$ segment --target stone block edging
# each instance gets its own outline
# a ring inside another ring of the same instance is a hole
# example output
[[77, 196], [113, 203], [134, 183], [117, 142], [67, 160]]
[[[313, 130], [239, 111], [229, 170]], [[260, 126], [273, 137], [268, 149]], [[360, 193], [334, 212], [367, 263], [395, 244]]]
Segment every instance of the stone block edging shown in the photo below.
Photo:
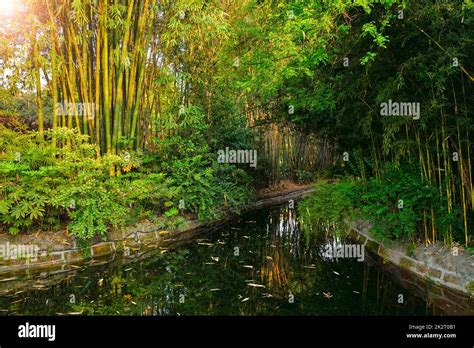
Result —
[[366, 249], [376, 254], [386, 260], [399, 267], [409, 271], [422, 278], [447, 288], [454, 289], [470, 296], [473, 296], [473, 290], [467, 285], [472, 284], [473, 279], [467, 278], [458, 273], [442, 267], [438, 265], [429, 264], [423, 261], [409, 256], [404, 252], [390, 248], [380, 241], [379, 241], [368, 233], [365, 228], [363, 229], [351, 224], [350, 230], [348, 236], [352, 239], [364, 245]]

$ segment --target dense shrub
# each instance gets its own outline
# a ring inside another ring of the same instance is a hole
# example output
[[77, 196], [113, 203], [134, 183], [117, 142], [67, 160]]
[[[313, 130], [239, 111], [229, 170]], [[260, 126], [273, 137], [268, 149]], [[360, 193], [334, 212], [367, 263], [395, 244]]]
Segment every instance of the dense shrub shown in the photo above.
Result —
[[386, 167], [383, 176], [379, 179], [370, 177], [369, 181], [348, 179], [333, 184], [324, 182], [316, 184], [313, 193], [300, 204], [299, 208], [302, 214], [313, 222], [340, 222], [345, 220], [358, 218], [368, 220], [372, 225], [371, 231], [380, 237], [394, 239], [401, 238], [424, 239], [426, 233], [431, 233], [434, 228], [440, 236], [446, 235], [449, 228], [454, 228], [453, 235], [462, 242], [462, 225], [458, 215], [460, 210], [453, 206], [451, 212], [447, 211], [445, 199], [439, 192], [438, 188], [422, 180], [417, 167], [410, 165], [395, 166], [391, 164]]
[[399, 166], [388, 164], [381, 179], [371, 178], [367, 184], [358, 187], [356, 205], [360, 210], [361, 215], [373, 223], [372, 231], [381, 236], [391, 238], [412, 237], [424, 239], [424, 233], [436, 229], [439, 236], [446, 235], [449, 228], [454, 228], [453, 235], [461, 240], [462, 233], [458, 214], [459, 210], [454, 206], [451, 212], [448, 212], [445, 199], [436, 187], [421, 179], [419, 168], [412, 165], [405, 165]]
[[[163, 150], [166, 156], [153, 153], [142, 156], [132, 152], [124, 156], [99, 156], [96, 147], [88, 142], [87, 136], [82, 136], [71, 130], [61, 128], [44, 132], [42, 139], [37, 132], [21, 134], [0, 126], [0, 174], [1, 180], [0, 227], [7, 229], [12, 234], [31, 229], [59, 229], [65, 222], [70, 233], [82, 239], [89, 239], [96, 235], [105, 235], [109, 227], [116, 227], [144, 218], [151, 218], [165, 226], [174, 226], [179, 221], [178, 216], [191, 211], [204, 220], [217, 217], [219, 211], [225, 206], [236, 209], [246, 203], [251, 196], [250, 180], [242, 170], [234, 167], [218, 165], [214, 157], [207, 153], [205, 145], [194, 146], [196, 155], [187, 157], [183, 153], [190, 148], [185, 146], [185, 150], [176, 151], [174, 155], [166, 151], [170, 146], [174, 147], [181, 138], [173, 136]], [[111, 166], [116, 169], [117, 176], [109, 176]], [[53, 146], [53, 137], [57, 146]]]

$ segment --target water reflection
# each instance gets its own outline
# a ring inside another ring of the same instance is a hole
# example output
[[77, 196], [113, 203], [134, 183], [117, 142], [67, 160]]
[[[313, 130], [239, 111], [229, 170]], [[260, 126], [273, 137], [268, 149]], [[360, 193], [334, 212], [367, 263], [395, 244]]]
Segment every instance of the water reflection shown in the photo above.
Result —
[[[150, 315], [356, 315], [379, 314], [408, 315], [442, 314], [447, 310], [432, 305], [420, 297], [416, 291], [405, 288], [391, 275], [381, 269], [377, 262], [366, 255], [366, 262], [360, 262], [355, 258], [329, 258], [322, 251], [326, 245], [344, 245], [344, 239], [331, 233], [330, 228], [319, 228], [321, 233], [306, 233], [294, 210], [287, 207], [280, 207], [272, 210], [265, 210], [246, 216], [227, 224], [214, 233], [199, 238], [178, 250], [162, 254], [156, 250], [152, 256], [131, 263], [121, 259], [108, 266], [79, 270], [49, 288], [34, 289], [30, 288], [0, 298], [0, 314], [17, 314]], [[397, 302], [401, 293], [404, 299], [403, 303]]]

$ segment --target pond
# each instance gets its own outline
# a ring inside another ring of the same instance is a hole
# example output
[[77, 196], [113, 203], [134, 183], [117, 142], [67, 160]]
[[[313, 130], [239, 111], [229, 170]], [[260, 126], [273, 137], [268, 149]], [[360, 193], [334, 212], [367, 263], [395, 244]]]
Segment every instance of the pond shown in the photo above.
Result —
[[329, 233], [324, 232], [313, 234], [306, 234], [297, 216], [297, 211], [284, 205], [244, 215], [225, 224], [213, 231], [197, 237], [178, 249], [163, 253], [156, 250], [145, 258], [131, 262], [120, 259], [106, 266], [82, 268], [67, 276], [58, 283], [47, 287], [31, 287], [0, 297], [0, 315], [55, 315], [60, 314], [105, 315], [434, 315], [451, 314], [446, 309], [426, 301], [417, 288], [407, 286], [399, 277], [383, 269], [383, 265], [373, 255], [365, 254], [363, 259], [354, 257], [338, 258], [332, 257], [326, 253], [324, 247], [342, 242]]

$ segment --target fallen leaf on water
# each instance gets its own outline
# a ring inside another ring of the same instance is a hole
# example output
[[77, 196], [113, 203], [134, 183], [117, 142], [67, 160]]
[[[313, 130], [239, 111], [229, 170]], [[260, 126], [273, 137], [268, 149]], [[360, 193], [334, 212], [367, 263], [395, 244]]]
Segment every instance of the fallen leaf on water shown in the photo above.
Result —
[[247, 287], [248, 286], [254, 287], [265, 288], [265, 286], [261, 284], [251, 283], [247, 283]]

